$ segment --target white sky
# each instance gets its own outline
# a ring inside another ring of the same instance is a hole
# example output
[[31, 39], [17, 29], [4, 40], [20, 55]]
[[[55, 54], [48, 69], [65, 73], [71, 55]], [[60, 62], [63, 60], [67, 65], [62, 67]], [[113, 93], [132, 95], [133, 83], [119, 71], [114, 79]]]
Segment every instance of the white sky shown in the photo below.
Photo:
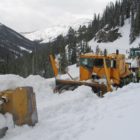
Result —
[[77, 20], [77, 19], [82, 18], [92, 18], [94, 13], [97, 13], [101, 12], [102, 13], [106, 5], [107, 4], [111, 1], [117, 1], [115, 0], [0, 0], [0, 22], [20, 32], [38, 30], [38, 29], [42, 29], [59, 24], [67, 24]]

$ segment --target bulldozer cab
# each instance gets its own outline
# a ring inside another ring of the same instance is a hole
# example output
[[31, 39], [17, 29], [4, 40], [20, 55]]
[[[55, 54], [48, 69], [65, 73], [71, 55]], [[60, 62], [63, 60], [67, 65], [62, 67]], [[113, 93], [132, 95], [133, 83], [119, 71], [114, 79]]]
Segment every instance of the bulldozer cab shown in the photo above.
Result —
[[110, 86], [110, 81], [115, 85], [120, 85], [121, 79], [123, 79], [128, 76], [131, 75], [131, 71], [129, 70], [129, 66], [125, 61], [125, 55], [121, 54], [113, 53], [114, 54], [105, 55], [87, 54], [81, 55], [80, 58], [80, 79], [81, 81], [86, 80], [92, 79], [95, 80], [106, 79]]
[[[116, 68], [116, 60], [114, 59], [103, 55], [99, 56], [92, 54], [90, 55], [82, 55], [80, 58], [80, 80], [87, 80], [91, 78], [92, 78], [92, 74], [95, 73], [96, 73], [97, 76], [101, 78], [102, 77], [106, 77], [105, 70], [105, 66], [106, 64], [106, 67], [109, 71], [111, 67], [112, 68]], [[104, 62], [105, 59], [105, 63]]]

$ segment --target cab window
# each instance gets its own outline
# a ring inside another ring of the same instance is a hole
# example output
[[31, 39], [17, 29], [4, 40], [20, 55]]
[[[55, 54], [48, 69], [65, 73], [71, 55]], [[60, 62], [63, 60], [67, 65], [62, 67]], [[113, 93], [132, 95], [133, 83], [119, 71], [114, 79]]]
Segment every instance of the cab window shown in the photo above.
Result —
[[83, 66], [87, 67], [88, 68], [93, 68], [93, 59], [91, 58], [81, 58], [80, 61], [80, 65]]
[[[94, 68], [92, 67], [103, 68], [104, 66], [104, 62], [102, 58], [94, 59], [96, 58], [81, 58], [80, 61], [80, 65], [88, 68]], [[106, 59], [106, 64], [108, 68], [112, 67], [110, 68], [115, 68], [116, 66], [116, 61], [108, 59]]]
[[97, 67], [103, 67], [103, 59], [95, 59], [94, 62], [94, 66]]

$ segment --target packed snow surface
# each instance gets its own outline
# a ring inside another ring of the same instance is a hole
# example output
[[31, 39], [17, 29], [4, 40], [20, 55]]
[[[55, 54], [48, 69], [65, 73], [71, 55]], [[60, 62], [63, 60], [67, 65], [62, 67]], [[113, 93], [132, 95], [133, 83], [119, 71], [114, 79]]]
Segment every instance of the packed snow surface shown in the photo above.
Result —
[[[104, 98], [100, 98], [95, 95], [92, 91], [90, 87], [82, 86], [79, 87], [73, 91], [65, 91], [63, 94], [53, 93], [53, 89], [55, 85], [55, 79], [45, 79], [39, 76], [34, 76], [32, 75], [26, 78], [21, 77], [16, 75], [0, 75], [0, 91], [5, 90], [8, 88], [12, 89], [21, 86], [32, 86], [36, 95], [38, 114], [39, 121], [35, 127], [30, 127], [26, 125], [21, 127], [17, 126], [14, 126], [10, 120], [8, 124], [11, 126], [3, 140], [37, 140], [35, 139], [44, 140], [94, 140], [104, 140], [140, 140], [140, 120], [139, 122], [140, 114], [140, 83], [136, 84], [132, 83], [118, 90], [111, 93], [107, 93]], [[71, 71], [73, 71], [75, 66], [74, 65]]]

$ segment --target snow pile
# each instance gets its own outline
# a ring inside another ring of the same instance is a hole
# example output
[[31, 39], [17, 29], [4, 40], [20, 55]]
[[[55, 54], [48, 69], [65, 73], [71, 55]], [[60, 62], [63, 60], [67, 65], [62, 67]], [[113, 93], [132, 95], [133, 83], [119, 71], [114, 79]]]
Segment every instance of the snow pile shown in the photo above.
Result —
[[[71, 79], [72, 76], [72, 78], [78, 80], [79, 76], [79, 68], [76, 64], [74, 65], [68, 66], [68, 73], [64, 75], [61, 75], [61, 74], [57, 76], [57, 78], [62, 79], [72, 80]], [[68, 74], [69, 74], [69, 75], [68, 76]], [[71, 77], [70, 77], [70, 76], [71, 76]]]
[[6, 121], [4, 115], [0, 114], [0, 129], [6, 127]]
[[57, 36], [61, 35], [61, 34], [65, 36], [67, 33], [70, 27], [74, 28], [76, 30], [78, 29], [80, 25], [85, 25], [87, 26], [91, 20], [92, 19], [86, 19], [80, 18], [82, 19], [79, 19], [75, 22], [65, 25], [58, 25], [51, 27], [48, 28], [44, 30], [40, 30], [30, 33], [24, 33], [23, 35], [27, 38], [33, 41], [35, 40], [39, 40], [43, 41], [40, 43], [46, 43], [50, 41], [53, 41], [56, 37], [57, 39]]
[[14, 123], [13, 122], [12, 115], [8, 113], [7, 113], [4, 115], [0, 114], [0, 129], [5, 128], [3, 127], [14, 128]]
[[[139, 120], [140, 116], [140, 108], [139, 110], [140, 102], [140, 93], [139, 95], [140, 88], [140, 84], [131, 84], [118, 90], [111, 93], [106, 94], [104, 98], [98, 98], [92, 91], [90, 87], [82, 86], [79, 87], [73, 91], [67, 91], [62, 94], [54, 94], [53, 89], [55, 85], [55, 81], [54, 78], [50, 79], [45, 79], [39, 76], [31, 76], [24, 78], [14, 75], [0, 75], [0, 91], [8, 88], [14, 88], [20, 86], [32, 86], [36, 95], [39, 120], [38, 124], [34, 127], [24, 126], [21, 127], [15, 126], [15, 128], [9, 128], [8, 132], [2, 140], [16, 140], [23, 139], [32, 140], [36, 139], [43, 140], [45, 139], [50, 140], [87, 140], [94, 140], [92, 139], [100, 140], [104, 139], [111, 140], [125, 140], [123, 139], [132, 140], [132, 139], [139, 140], [140, 138], [140, 132], [139, 134], [140, 126]], [[74, 73], [74, 65], [71, 71]]]
[[136, 41], [134, 41], [131, 45], [129, 40], [130, 30], [130, 19], [126, 19], [128, 20], [125, 20], [125, 23], [123, 27], [120, 27], [118, 33], [121, 33], [122, 37], [119, 38], [113, 42], [105, 43], [99, 43], [96, 41], [95, 41], [94, 37], [90, 42], [89, 40], [89, 44], [92, 48], [95, 53], [95, 51], [97, 46], [100, 46], [98, 47], [102, 50], [107, 49], [108, 53], [112, 53], [116, 52], [116, 49], [119, 49], [119, 52], [125, 54], [127, 54], [130, 48], [134, 47], [138, 47], [138, 46], [140, 43], [140, 38], [137, 38]]
[[138, 62], [137, 58], [133, 59], [127, 59], [126, 61], [127, 63], [131, 63], [131, 68], [138, 68]]

